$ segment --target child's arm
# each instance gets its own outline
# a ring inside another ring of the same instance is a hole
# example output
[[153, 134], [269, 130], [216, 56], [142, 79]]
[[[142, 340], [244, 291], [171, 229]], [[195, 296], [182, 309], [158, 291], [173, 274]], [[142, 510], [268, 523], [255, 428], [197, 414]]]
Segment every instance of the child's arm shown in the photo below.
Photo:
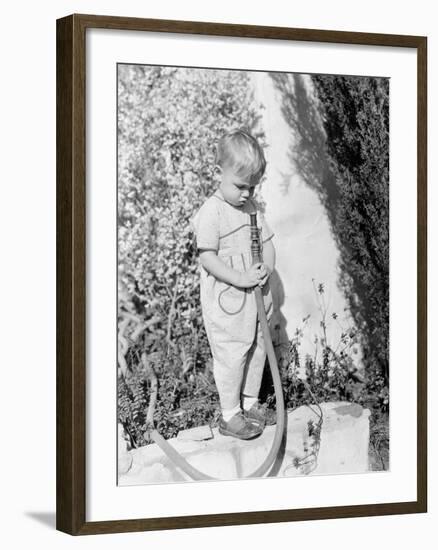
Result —
[[203, 267], [215, 277], [235, 287], [248, 288], [255, 286], [261, 283], [264, 274], [261, 270], [263, 264], [259, 263], [252, 266], [245, 272], [240, 272], [233, 269], [228, 266], [220, 259], [215, 251], [211, 250], [200, 250], [200, 260]]

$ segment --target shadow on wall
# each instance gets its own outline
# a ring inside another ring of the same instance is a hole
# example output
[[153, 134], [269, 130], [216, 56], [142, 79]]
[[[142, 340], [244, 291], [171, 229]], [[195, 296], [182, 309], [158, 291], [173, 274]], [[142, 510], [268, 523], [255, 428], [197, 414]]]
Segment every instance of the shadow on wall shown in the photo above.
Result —
[[[303, 76], [298, 74], [272, 73], [270, 75], [276, 88], [281, 94], [281, 108], [284, 119], [289, 126], [295, 138], [292, 143], [289, 155], [291, 163], [296, 169], [303, 180], [310, 188], [316, 192], [319, 199], [324, 207], [329, 219], [332, 231], [336, 215], [336, 208], [340, 197], [339, 190], [336, 184], [335, 178], [331, 170], [325, 147], [326, 137], [322, 126], [320, 109], [316, 99], [306, 85]], [[283, 191], [287, 192], [290, 179], [287, 174], [283, 179]], [[332, 234], [336, 241], [336, 235]]]
[[[368, 341], [368, 345], [374, 346], [372, 323], [374, 313], [370, 304], [369, 290], [350, 268], [349, 258], [354, 256], [355, 252], [346, 240], [336, 231], [341, 197], [340, 190], [330, 164], [331, 160], [326, 150], [326, 136], [323, 124], [323, 112], [312, 85], [307, 83], [308, 76], [299, 74], [270, 73], [274, 86], [280, 95], [282, 114], [294, 137], [289, 153], [289, 159], [306, 185], [316, 193], [327, 214], [331, 233], [340, 254], [338, 286], [346, 297], [350, 312], [359, 331], [358, 335], [362, 340], [362, 348]], [[287, 174], [283, 179], [283, 190], [287, 192], [290, 179]]]
[[270, 323], [271, 329], [271, 334], [274, 346], [277, 347], [288, 342], [289, 341], [286, 328], [287, 324], [287, 320], [281, 310], [281, 308], [285, 301], [285, 293], [283, 284], [277, 270], [274, 269], [270, 277], [270, 281], [273, 303], [273, 316]]
[[[273, 314], [269, 324], [271, 336], [277, 359], [279, 362], [282, 354], [282, 347], [288, 345], [289, 339], [286, 328], [288, 322], [281, 309], [285, 301], [285, 293], [284, 286], [277, 270], [275, 268], [269, 279], [269, 284], [271, 289], [273, 304]], [[270, 396], [274, 388], [272, 375], [269, 366], [269, 360], [266, 356], [265, 366], [262, 379], [259, 398], [263, 403]]]

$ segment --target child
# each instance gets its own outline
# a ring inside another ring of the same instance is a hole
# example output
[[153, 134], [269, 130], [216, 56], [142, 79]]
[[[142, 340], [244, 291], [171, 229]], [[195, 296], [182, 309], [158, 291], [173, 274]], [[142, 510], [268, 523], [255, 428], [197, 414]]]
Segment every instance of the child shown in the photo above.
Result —
[[[274, 268], [275, 252], [272, 242], [273, 235], [252, 197], [255, 187], [260, 181], [265, 171], [266, 163], [263, 152], [256, 139], [244, 130], [237, 130], [223, 136], [218, 144], [216, 162], [221, 174], [221, 183], [215, 193], [207, 199], [192, 220], [201, 264], [201, 304], [204, 322], [213, 358], [213, 373], [219, 395], [222, 415], [219, 424], [219, 433], [243, 439], [251, 439], [261, 434], [265, 424], [265, 409], [257, 402], [266, 356], [265, 347], [258, 318], [254, 289], [257, 285], [261, 286], [268, 320], [272, 312], [272, 297], [267, 281]], [[250, 245], [250, 215], [257, 211], [258, 226], [261, 230], [264, 263], [252, 264]]]

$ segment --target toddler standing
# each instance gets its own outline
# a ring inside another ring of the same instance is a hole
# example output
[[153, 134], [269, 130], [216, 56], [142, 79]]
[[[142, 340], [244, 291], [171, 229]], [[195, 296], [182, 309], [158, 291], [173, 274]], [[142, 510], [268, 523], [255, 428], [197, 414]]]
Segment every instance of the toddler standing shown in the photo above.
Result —
[[[272, 241], [273, 234], [253, 198], [254, 189], [259, 183], [265, 171], [266, 163], [262, 148], [254, 137], [244, 130], [238, 130], [227, 134], [220, 139], [217, 149], [216, 163], [221, 175], [221, 182], [215, 193], [207, 199], [192, 220], [201, 264], [201, 274], [200, 289], [202, 314], [213, 358], [213, 373], [219, 396], [222, 415], [219, 422], [219, 433], [243, 439], [251, 439], [261, 434], [265, 424], [265, 412], [258, 399], [266, 355], [265, 346], [258, 318], [254, 289], [258, 284], [261, 288], [268, 320], [272, 313], [272, 299], [268, 279], [275, 266], [275, 251]], [[257, 213], [258, 226], [261, 230], [264, 263], [252, 264], [250, 245], [250, 213]]]

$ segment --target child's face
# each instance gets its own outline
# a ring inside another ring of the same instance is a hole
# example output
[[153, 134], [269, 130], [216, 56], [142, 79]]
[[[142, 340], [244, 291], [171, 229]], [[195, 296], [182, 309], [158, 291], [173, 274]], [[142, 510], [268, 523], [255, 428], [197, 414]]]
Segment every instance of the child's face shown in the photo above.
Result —
[[250, 182], [250, 178], [243, 178], [235, 174], [232, 167], [224, 167], [221, 171], [221, 180], [220, 189], [225, 200], [231, 204], [238, 207], [243, 206], [248, 199], [253, 196], [255, 185], [259, 183], [258, 181], [254, 181], [254, 177]]

